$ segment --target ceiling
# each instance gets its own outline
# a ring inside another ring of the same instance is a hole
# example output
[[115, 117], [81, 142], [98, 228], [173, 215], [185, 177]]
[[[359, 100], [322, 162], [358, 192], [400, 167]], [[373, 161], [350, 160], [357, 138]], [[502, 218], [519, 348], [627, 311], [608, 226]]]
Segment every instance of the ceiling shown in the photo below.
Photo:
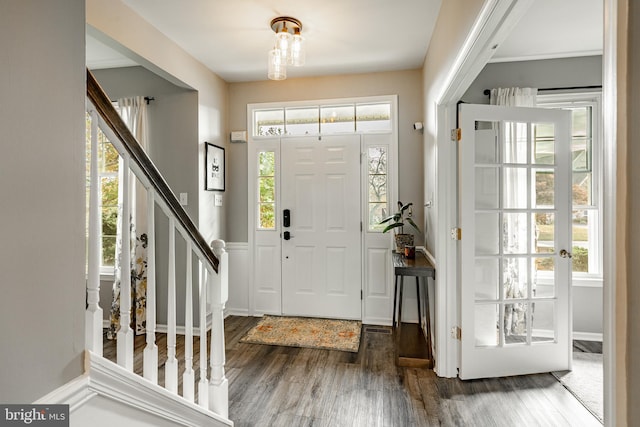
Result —
[[[249, 0], [220, 1], [202, 0], [164, 0], [161, 4], [156, 0], [122, 0], [133, 10], [227, 82], [267, 80], [267, 53], [273, 46], [273, 32], [268, 24], [275, 16], [293, 16], [303, 23], [302, 35], [307, 39], [307, 60], [303, 67], [288, 67], [288, 78], [414, 69], [422, 67], [442, 0], [406, 0], [393, 2], [388, 0]], [[492, 62], [594, 55], [602, 53], [603, 22], [603, 0], [536, 0], [529, 11], [495, 53]], [[128, 57], [125, 48], [120, 52], [87, 35], [87, 66], [92, 69], [138, 65]]]

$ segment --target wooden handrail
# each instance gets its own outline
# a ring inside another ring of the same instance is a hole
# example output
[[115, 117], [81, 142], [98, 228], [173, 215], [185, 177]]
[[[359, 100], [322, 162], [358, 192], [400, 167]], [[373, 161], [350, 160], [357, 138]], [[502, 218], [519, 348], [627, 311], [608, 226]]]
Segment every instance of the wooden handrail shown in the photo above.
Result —
[[132, 134], [129, 129], [113, 106], [110, 100], [91, 72], [87, 68], [87, 96], [96, 108], [97, 112], [120, 140], [130, 156], [154, 188], [157, 193], [164, 201], [172, 213], [192, 240], [194, 244], [202, 253], [211, 264], [216, 273], [218, 272], [219, 261], [191, 219], [181, 205], [160, 173], [151, 160]]

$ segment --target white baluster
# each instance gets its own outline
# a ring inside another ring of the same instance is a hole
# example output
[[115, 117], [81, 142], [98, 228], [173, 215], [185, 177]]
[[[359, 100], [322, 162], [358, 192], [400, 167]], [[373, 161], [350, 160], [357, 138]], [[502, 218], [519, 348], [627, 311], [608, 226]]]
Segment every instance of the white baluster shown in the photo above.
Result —
[[130, 184], [130, 157], [126, 153], [122, 158], [120, 165], [122, 169], [120, 176], [122, 180], [122, 238], [120, 264], [121, 273], [120, 294], [120, 325], [117, 335], [117, 363], [129, 371], [133, 371], [133, 331], [130, 325], [131, 301], [131, 266], [130, 209], [131, 203], [129, 190]]
[[100, 277], [101, 238], [100, 217], [100, 199], [98, 169], [98, 116], [95, 110], [91, 110], [91, 129], [90, 192], [89, 197], [90, 201], [89, 214], [88, 249], [87, 308], [85, 314], [85, 341], [86, 349], [91, 351], [100, 356], [103, 354], [102, 325], [103, 311], [99, 305]]
[[207, 324], [206, 320], [207, 316], [207, 289], [208, 285], [207, 276], [208, 278], [207, 270], [203, 262], [201, 262], [200, 278], [199, 283], [199, 310], [200, 344], [199, 348], [200, 358], [200, 377], [198, 385], [198, 404], [207, 410], [209, 408], [207, 370], [208, 372], [207, 351]]
[[176, 293], [175, 270], [175, 219], [170, 216], [169, 223], [169, 243], [168, 276], [168, 296], [167, 319], [168, 323], [167, 340], [167, 360], [165, 364], [165, 388], [170, 391], [177, 394], [178, 378], [178, 362], [176, 358]]
[[158, 348], [155, 341], [156, 321], [156, 271], [155, 248], [155, 202], [154, 191], [151, 189], [147, 189], [147, 282], [146, 305], [146, 346], [143, 353], [143, 377], [157, 385], [158, 375]]
[[194, 390], [195, 376], [193, 368], [193, 305], [192, 288], [193, 284], [192, 277], [192, 244], [191, 239], [187, 239], [186, 268], [186, 275], [185, 314], [185, 369], [183, 375], [183, 397], [190, 402], [194, 402]]
[[211, 375], [209, 387], [210, 410], [228, 419], [228, 381], [225, 375], [224, 367], [225, 363], [224, 328], [223, 310], [228, 298], [228, 255], [225, 249], [225, 242], [221, 240], [216, 240], [212, 242], [212, 248], [214, 252], [219, 260], [218, 273], [214, 275], [212, 270], [208, 272], [213, 279], [211, 289], [212, 293], [212, 322], [211, 345]]

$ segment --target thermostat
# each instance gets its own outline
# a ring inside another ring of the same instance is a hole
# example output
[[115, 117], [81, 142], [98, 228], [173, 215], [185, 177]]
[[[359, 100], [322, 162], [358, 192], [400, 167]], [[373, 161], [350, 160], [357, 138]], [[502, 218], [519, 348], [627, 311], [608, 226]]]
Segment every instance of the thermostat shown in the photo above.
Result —
[[232, 131], [231, 134], [231, 142], [246, 142], [247, 138], [247, 134], [246, 131]]

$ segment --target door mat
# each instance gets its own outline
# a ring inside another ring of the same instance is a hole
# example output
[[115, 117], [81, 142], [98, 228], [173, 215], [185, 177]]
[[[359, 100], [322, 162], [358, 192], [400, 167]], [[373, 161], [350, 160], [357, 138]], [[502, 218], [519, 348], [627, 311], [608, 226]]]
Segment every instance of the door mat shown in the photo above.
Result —
[[573, 351], [573, 364], [572, 371], [562, 371], [552, 372], [552, 375], [559, 381], [601, 422], [603, 422], [603, 354], [577, 352]]
[[312, 318], [273, 316], [264, 316], [239, 342], [248, 343], [323, 349], [353, 352], [358, 352], [362, 325], [359, 321]]

